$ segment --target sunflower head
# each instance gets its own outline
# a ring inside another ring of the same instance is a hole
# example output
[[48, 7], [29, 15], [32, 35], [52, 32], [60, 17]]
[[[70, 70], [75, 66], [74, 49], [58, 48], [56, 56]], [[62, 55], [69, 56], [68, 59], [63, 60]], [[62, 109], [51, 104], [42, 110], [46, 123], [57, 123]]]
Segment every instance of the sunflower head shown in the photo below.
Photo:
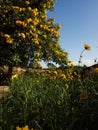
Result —
[[88, 44], [84, 44], [84, 49], [89, 51], [91, 48]]

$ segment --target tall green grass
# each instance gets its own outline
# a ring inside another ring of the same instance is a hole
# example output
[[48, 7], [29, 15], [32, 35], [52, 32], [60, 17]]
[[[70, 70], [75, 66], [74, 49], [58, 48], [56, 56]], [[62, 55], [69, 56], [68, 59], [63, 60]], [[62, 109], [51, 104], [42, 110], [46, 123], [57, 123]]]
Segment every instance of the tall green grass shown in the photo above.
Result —
[[[67, 74], [69, 74], [69, 68], [67, 73], [66, 70], [60, 71], [62, 70], [56, 70], [57, 72], [50, 70], [52, 71], [47, 71], [43, 73], [38, 72], [34, 73], [35, 72], [30, 72], [26, 74], [19, 75], [18, 79], [14, 79], [11, 84], [10, 87], [10, 91], [4, 95], [4, 96], [0, 101], [0, 130], [15, 130], [17, 125], [18, 126], [22, 127], [28, 124], [29, 128], [29, 129], [40, 130], [92, 130], [96, 128], [94, 127], [98, 127], [97, 121], [98, 119], [98, 81], [96, 80], [98, 77], [94, 78], [94, 77], [91, 79], [87, 78], [83, 81], [81, 81], [80, 77], [77, 75], [72, 78], [68, 78]], [[66, 75], [66, 78], [62, 78], [61, 75], [62, 73]]]

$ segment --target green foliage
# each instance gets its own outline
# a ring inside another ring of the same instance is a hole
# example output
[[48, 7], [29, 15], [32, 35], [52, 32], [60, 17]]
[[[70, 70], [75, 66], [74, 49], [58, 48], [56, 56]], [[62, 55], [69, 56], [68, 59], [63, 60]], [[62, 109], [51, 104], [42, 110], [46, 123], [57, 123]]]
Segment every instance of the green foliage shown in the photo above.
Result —
[[[16, 126], [18, 126], [22, 127], [26, 125], [28, 125], [30, 129], [33, 128], [39, 130], [77, 130], [75, 129], [84, 130], [89, 130], [94, 129], [98, 127], [97, 123], [98, 117], [98, 82], [94, 80], [89, 79], [89, 77], [82, 81], [81, 80], [79, 76], [77, 75], [72, 78], [71, 74], [68, 78], [67, 72], [68, 74], [72, 72], [73, 68], [67, 69], [69, 70], [65, 69], [61, 70], [59, 69], [40, 71], [42, 70], [36, 71], [38, 72], [33, 71], [29, 71], [19, 76], [18, 79], [14, 79], [11, 84], [10, 91], [6, 94], [3, 96], [5, 97], [0, 100], [0, 125], [1, 129], [6, 130], [14, 130]], [[97, 77], [95, 78], [98, 78], [98, 74]]]
[[67, 63], [67, 53], [62, 50], [58, 42], [60, 36], [59, 33], [59, 29], [62, 27], [58, 24], [54, 23], [54, 18], [48, 18], [47, 15], [47, 11], [49, 10], [53, 10], [54, 4], [55, 4], [55, 0], [28, 0], [21, 0], [17, 1], [9, 0], [3, 0], [5, 1], [0, 1], [0, 57], [7, 59], [10, 59], [14, 64], [15, 65], [27, 66], [28, 62], [28, 61], [32, 61], [30, 63], [33, 67], [33, 61], [34, 63], [36, 59], [39, 61], [44, 60], [45, 62], [52, 61], [59, 64], [63, 64], [66, 65]]

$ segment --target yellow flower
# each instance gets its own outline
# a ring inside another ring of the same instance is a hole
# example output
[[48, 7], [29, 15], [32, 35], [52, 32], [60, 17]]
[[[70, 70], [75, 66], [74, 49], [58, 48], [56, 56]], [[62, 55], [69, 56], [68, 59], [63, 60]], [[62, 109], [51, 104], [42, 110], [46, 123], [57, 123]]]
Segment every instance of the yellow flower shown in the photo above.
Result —
[[43, 4], [43, 8], [46, 8], [46, 4]]
[[44, 25], [43, 28], [44, 29], [49, 32], [50, 32], [50, 30], [47, 25]]
[[57, 24], [57, 28], [60, 29], [62, 26], [59, 24]]
[[51, 21], [47, 21], [47, 24], [50, 25], [51, 23]]
[[98, 72], [98, 68], [96, 68], [95, 71]]
[[26, 25], [28, 24], [24, 22], [23, 21], [21, 25], [24, 27], [28, 26]]
[[47, 10], [43, 10], [45, 15], [47, 14]]
[[6, 41], [8, 44], [12, 44], [13, 43], [13, 39], [11, 38], [7, 39]]
[[4, 34], [5, 39], [6, 38], [10, 38], [10, 35], [8, 34]]
[[24, 33], [21, 33], [21, 37], [25, 39], [25, 37], [26, 37]]
[[57, 71], [53, 71], [53, 74], [57, 75]]
[[81, 93], [80, 95], [80, 99], [87, 99], [88, 98], [88, 94], [86, 93]]
[[13, 10], [18, 11], [19, 9], [19, 7], [17, 6], [12, 6]]
[[18, 36], [22, 37], [24, 40], [25, 38], [26, 37], [24, 33], [18, 33]]
[[36, 40], [38, 38], [38, 34], [34, 33], [33, 36]]
[[14, 74], [16, 75], [12, 75], [11, 79], [13, 80], [18, 78], [18, 74]]
[[27, 125], [23, 127], [22, 130], [29, 130]]
[[52, 28], [51, 27], [50, 32], [53, 32], [55, 30]]
[[35, 39], [34, 44], [38, 44], [37, 45], [40, 43], [38, 42], [40, 41], [36, 40]]
[[31, 25], [30, 24], [31, 31], [32, 29], [34, 33], [36, 30], [35, 26]]
[[39, 23], [39, 19], [35, 19], [34, 18], [33, 23], [35, 26]]
[[47, 36], [47, 35], [43, 35], [43, 36], [46, 40]]
[[16, 130], [23, 130], [18, 126], [17, 125]]
[[36, 56], [39, 57], [40, 55], [39, 51], [38, 53], [37, 51]]
[[29, 129], [27, 125], [23, 127], [21, 127], [17, 126], [16, 129], [17, 130], [29, 130]]
[[56, 50], [55, 53], [57, 55], [59, 55], [60, 52]]
[[40, 25], [40, 28], [43, 28], [43, 25]]
[[47, 8], [50, 9], [50, 5], [48, 4], [47, 3]]
[[31, 11], [34, 16], [37, 16], [38, 14], [38, 9], [36, 8], [34, 9], [31, 10]]
[[21, 21], [20, 20], [16, 20], [16, 24], [19, 25], [21, 24]]
[[44, 15], [40, 18], [45, 19], [48, 17], [45, 15]]
[[25, 1], [25, 4], [29, 5], [31, 3], [29, 1]]
[[24, 21], [16, 20], [16, 25], [26, 27], [27, 25], [28, 24]]
[[4, 38], [5, 38], [7, 43], [12, 44], [13, 42], [13, 38], [10, 38], [12, 37], [8, 34], [4, 34]]
[[30, 18], [29, 18], [25, 20], [25, 23], [29, 23], [33, 20]]
[[71, 66], [74, 67], [75, 66], [74, 63], [71, 63]]
[[27, 8], [29, 9], [27, 10], [32, 11], [32, 8], [30, 7]]
[[89, 51], [91, 47], [87, 44], [84, 44], [84, 49]]
[[73, 61], [70, 61], [71, 68], [72, 67], [76, 66], [75, 65]]
[[66, 79], [66, 75], [65, 74], [61, 74], [60, 78], [62, 79]]
[[25, 11], [25, 8], [19, 8], [19, 10], [20, 12]]
[[58, 31], [54, 31], [54, 35], [55, 37], [59, 37], [59, 32]]

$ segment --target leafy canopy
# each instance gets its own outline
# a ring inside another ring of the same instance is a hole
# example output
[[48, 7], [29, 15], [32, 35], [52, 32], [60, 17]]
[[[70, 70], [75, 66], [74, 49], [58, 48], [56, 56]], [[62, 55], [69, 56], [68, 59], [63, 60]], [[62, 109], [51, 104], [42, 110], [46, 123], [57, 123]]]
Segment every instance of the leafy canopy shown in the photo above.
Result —
[[14, 65], [18, 65], [27, 66], [28, 64], [32, 66], [35, 64], [39, 65], [39, 62], [42, 60], [46, 62], [50, 62], [51, 61], [59, 64], [60, 65], [66, 65], [67, 63], [67, 52], [66, 52], [60, 47], [59, 42], [59, 38], [60, 36], [59, 31], [61, 27], [61, 25], [57, 23], [56, 23], [54, 18], [48, 18], [47, 15], [47, 11], [49, 10], [53, 10], [55, 4], [55, 0], [0, 0], [0, 57], [11, 60], [14, 64]]

